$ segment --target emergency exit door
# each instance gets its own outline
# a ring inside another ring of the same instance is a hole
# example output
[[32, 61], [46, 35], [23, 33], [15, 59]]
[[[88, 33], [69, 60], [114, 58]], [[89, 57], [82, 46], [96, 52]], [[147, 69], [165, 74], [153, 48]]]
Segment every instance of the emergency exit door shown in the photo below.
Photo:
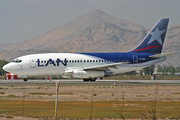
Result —
[[31, 56], [30, 59], [30, 66], [31, 68], [35, 68], [36, 66], [36, 60], [34, 56]]

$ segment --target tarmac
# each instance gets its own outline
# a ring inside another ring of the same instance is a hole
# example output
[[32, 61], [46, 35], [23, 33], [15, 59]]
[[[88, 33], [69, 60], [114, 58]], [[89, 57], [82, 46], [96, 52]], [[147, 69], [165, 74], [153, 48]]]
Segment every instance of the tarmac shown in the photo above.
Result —
[[83, 80], [75, 79], [62, 79], [60, 80], [29, 80], [26, 82], [25, 82], [22, 80], [0, 80], [0, 86], [9, 86], [14, 85], [18, 86], [31, 85], [35, 86], [48, 85], [55, 85], [55, 81], [59, 81], [61, 86], [63, 85], [64, 86], [70, 85], [73, 86], [102, 86], [106, 85], [111, 86], [119, 86], [124, 85], [128, 86], [139, 85], [153, 85], [157, 84], [161, 85], [176, 86], [180, 86], [180, 80], [96, 80], [96, 82], [84, 82]]

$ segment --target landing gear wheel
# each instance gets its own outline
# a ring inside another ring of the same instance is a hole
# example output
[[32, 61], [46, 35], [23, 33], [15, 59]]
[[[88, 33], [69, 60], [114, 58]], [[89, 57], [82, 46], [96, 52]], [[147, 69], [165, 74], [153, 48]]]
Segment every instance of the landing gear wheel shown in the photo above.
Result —
[[89, 82], [89, 79], [83, 79], [84, 82]]
[[94, 79], [90, 79], [90, 82], [95, 82], [96, 80], [96, 78], [92, 78]]
[[26, 78], [24, 78], [24, 81], [27, 82], [29, 80]]

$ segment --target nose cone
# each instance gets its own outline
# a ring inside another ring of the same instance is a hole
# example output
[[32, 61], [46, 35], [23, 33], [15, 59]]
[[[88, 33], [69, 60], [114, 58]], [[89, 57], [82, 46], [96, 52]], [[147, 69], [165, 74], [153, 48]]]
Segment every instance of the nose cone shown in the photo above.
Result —
[[11, 68], [10, 64], [7, 64], [3, 66], [3, 70], [9, 72], [11, 71]]

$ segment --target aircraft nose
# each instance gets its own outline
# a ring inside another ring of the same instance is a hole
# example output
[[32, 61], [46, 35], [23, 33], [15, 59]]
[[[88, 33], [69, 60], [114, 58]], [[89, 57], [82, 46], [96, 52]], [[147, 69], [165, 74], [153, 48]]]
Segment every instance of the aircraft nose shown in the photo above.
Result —
[[3, 70], [8, 71], [6, 72], [10, 72], [11, 68], [10, 64], [7, 64], [3, 66]]

